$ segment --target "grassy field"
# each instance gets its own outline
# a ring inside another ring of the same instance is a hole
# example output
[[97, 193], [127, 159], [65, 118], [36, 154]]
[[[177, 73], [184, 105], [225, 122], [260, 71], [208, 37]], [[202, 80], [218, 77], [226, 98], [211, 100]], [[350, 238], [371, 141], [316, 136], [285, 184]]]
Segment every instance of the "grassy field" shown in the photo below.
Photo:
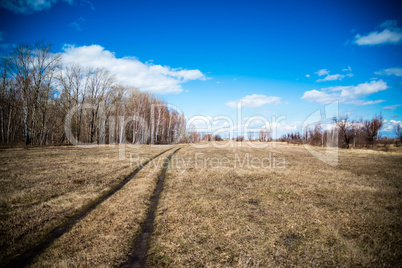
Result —
[[145, 167], [129, 182], [119, 191], [110, 198], [101, 204], [85, 218], [75, 225], [73, 229], [64, 235], [59, 239], [35, 261], [34, 267], [53, 266], [61, 267], [66, 266], [76, 267], [80, 266], [89, 267], [104, 267], [111, 266], [115, 267], [121, 265], [126, 259], [127, 253], [132, 245], [141, 228], [141, 224], [145, 218], [149, 199], [155, 187], [158, 175], [165, 159], [172, 152], [168, 151], [155, 160], [153, 164]]
[[[151, 267], [266, 267], [289, 266], [389, 266], [399, 266], [402, 257], [402, 151], [394, 149], [388, 152], [369, 150], [339, 150], [339, 166], [328, 166], [308, 153], [303, 146], [279, 144], [262, 149], [251, 148], [244, 142], [240, 148], [235, 145], [223, 148], [197, 148], [185, 146], [172, 158], [156, 213], [155, 230], [151, 237], [147, 265]], [[127, 176], [136, 166], [130, 167], [129, 153], [136, 153], [137, 163], [156, 155], [173, 146], [143, 146], [126, 149], [126, 160], [118, 160], [118, 148], [94, 147], [89, 149], [66, 147], [3, 150], [0, 155], [1, 161], [1, 264], [39, 242], [54, 227], [60, 225]], [[127, 261], [127, 255], [141, 229], [163, 160], [173, 151], [169, 150], [151, 162], [123, 187], [76, 224], [73, 228], [58, 239], [31, 264], [36, 267], [116, 267]]]
[[[0, 152], [0, 204], [1, 208], [0, 237], [0, 264], [7, 262], [46, 238], [48, 233], [56, 227], [64, 224], [69, 218], [77, 213], [121, 181], [136, 168], [136, 162], [143, 161], [171, 147], [172, 146], [131, 146], [126, 149], [124, 160], [119, 160], [119, 152], [118, 147], [114, 148], [95, 146], [90, 148], [68, 147], [54, 147], [23, 149], [7, 149]], [[132, 162], [130, 167], [130, 153]]]
[[[303, 146], [279, 144], [274, 148], [255, 149], [245, 146], [236, 150], [232, 148], [218, 149], [214, 148], [200, 149], [185, 147], [176, 157], [176, 162], [181, 163], [180, 158], [190, 160], [185, 171], [178, 165], [170, 170], [160, 204], [156, 221], [156, 230], [152, 238], [150, 255], [148, 261], [148, 266], [235, 267], [319, 266], [390, 266], [399, 266], [402, 256], [402, 152], [387, 153], [370, 150], [340, 150], [340, 165], [334, 169], [308, 154]], [[276, 159], [276, 163], [287, 163], [267, 168], [258, 167], [258, 160], [270, 156]]]

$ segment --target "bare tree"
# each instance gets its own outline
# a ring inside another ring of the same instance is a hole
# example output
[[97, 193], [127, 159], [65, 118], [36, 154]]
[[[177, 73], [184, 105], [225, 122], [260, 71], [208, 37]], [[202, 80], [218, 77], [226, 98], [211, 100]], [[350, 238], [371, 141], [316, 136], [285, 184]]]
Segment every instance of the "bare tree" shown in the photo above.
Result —
[[342, 141], [344, 145], [348, 150], [349, 148], [349, 146], [354, 136], [353, 121], [349, 121], [349, 120], [348, 116], [342, 116], [344, 117], [335, 118], [334, 116], [333, 120], [335, 124], [336, 123], [337, 126], [339, 131], [339, 137]]
[[[35, 140], [42, 136], [41, 131], [44, 135], [46, 124], [46, 114], [47, 108], [51, 87], [52, 80], [55, 72], [59, 65], [61, 57], [59, 54], [53, 54], [50, 50], [52, 46], [39, 41], [35, 46], [32, 55], [32, 81], [33, 85], [32, 98], [32, 109], [31, 122], [32, 138], [36, 144]], [[42, 108], [42, 123], [40, 124], [37, 119], [38, 119], [39, 108]], [[40, 131], [38, 128], [41, 124]]]
[[[119, 137], [119, 142], [126, 142], [125, 135], [132, 143], [171, 143], [184, 136], [186, 132], [186, 121], [184, 115], [168, 107], [167, 103], [149, 93], [141, 92], [132, 86], [122, 85], [117, 85], [114, 78], [108, 71], [100, 69], [87, 69], [77, 65], [60, 65], [61, 56], [50, 51], [50, 46], [42, 42], [35, 45], [19, 45], [8, 55], [0, 57], [0, 140], [1, 144], [25, 141], [26, 145], [34, 144], [65, 143], [73, 139], [65, 135], [73, 135], [76, 140], [83, 142], [115, 142], [115, 137]], [[65, 119], [71, 120], [70, 131], [64, 132]], [[199, 133], [193, 133], [194, 142], [199, 140]], [[66, 118], [70, 111], [74, 111], [71, 118]], [[116, 118], [124, 119], [120, 124]], [[108, 128], [109, 136], [105, 135]]]
[[9, 58], [3, 56], [0, 60], [1, 85], [0, 94], [0, 104], [1, 136], [1, 140], [3, 144], [9, 141], [9, 131], [6, 132], [6, 123], [8, 127], [11, 120], [11, 115], [12, 109], [10, 95], [9, 93], [11, 90], [9, 79], [10, 65]]
[[378, 139], [379, 131], [383, 124], [383, 119], [382, 115], [378, 115], [380, 116], [376, 116], [371, 120], [367, 120], [363, 122], [362, 130], [365, 135], [367, 143], [372, 146], [374, 145], [374, 142], [377, 137]]
[[[22, 108], [22, 117], [24, 128], [24, 137], [26, 146], [33, 143], [43, 142], [43, 135], [46, 130], [46, 118], [48, 102], [50, 95], [52, 79], [60, 60], [60, 55], [50, 52], [51, 46], [39, 41], [33, 48], [29, 45], [19, 45], [12, 51], [9, 58], [10, 62], [10, 69], [13, 77], [16, 83], [17, 88], [21, 90]], [[40, 117], [40, 111], [42, 111], [42, 115]]]
[[237, 142], [241, 142], [244, 141], [244, 136], [237, 136], [236, 139]]
[[96, 69], [91, 75], [89, 83], [89, 93], [88, 97], [92, 108], [90, 112], [88, 130], [88, 139], [91, 144], [94, 140], [99, 138], [99, 134], [96, 138], [96, 130], [103, 130], [98, 128], [97, 123], [99, 123], [99, 113], [106, 100], [109, 96], [109, 94], [114, 83], [115, 79], [108, 71], [101, 69]]
[[31, 63], [32, 51], [29, 45], [18, 45], [13, 51], [10, 57], [11, 64], [11, 68], [16, 82], [18, 87], [21, 91], [22, 105], [22, 113], [24, 129], [24, 135], [25, 143], [27, 146], [30, 142], [30, 129], [28, 120], [29, 114], [30, 95], [31, 76]]

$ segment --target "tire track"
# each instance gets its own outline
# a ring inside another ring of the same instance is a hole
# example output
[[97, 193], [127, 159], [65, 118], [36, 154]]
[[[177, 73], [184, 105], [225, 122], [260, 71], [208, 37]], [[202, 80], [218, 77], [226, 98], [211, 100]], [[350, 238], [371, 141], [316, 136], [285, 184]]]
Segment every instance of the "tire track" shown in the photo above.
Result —
[[165, 161], [161, 173], [158, 177], [157, 185], [152, 195], [149, 199], [150, 203], [146, 219], [142, 225], [142, 230], [137, 238], [133, 248], [129, 254], [128, 259], [126, 263], [121, 266], [125, 268], [130, 267], [137, 268], [141, 268], [146, 266], [147, 254], [149, 247], [149, 240], [154, 230], [154, 226], [155, 214], [160, 196], [161, 192], [162, 192], [166, 173], [169, 163], [174, 154], [182, 148], [177, 148]]
[[[130, 174], [122, 181], [107, 192], [95, 200], [86, 205], [84, 209], [76, 215], [69, 218], [66, 223], [50, 231], [48, 235], [44, 238], [42, 242], [31, 248], [21, 254], [16, 258], [10, 261], [11, 262], [5, 266], [8, 267], [24, 267], [31, 263], [35, 257], [41, 254], [45, 250], [58, 238], [72, 229], [75, 224], [81, 220], [92, 211], [100, 204], [106, 200], [118, 191], [132, 179], [133, 179], [136, 174], [149, 163], [159, 156], [172, 149], [172, 148], [165, 150], [142, 163]], [[177, 148], [172, 155], [178, 150]]]

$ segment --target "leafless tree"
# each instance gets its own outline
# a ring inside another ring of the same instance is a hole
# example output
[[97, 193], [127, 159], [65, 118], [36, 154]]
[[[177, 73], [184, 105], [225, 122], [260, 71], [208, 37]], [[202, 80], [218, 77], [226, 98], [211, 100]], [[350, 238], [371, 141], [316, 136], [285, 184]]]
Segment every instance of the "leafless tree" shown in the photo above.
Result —
[[[17, 87], [21, 91], [22, 107], [22, 117], [24, 128], [24, 134], [25, 144], [35, 143], [38, 138], [44, 134], [46, 126], [46, 117], [48, 102], [50, 94], [52, 80], [54, 73], [58, 67], [60, 59], [60, 55], [55, 54], [50, 51], [51, 46], [39, 41], [33, 48], [29, 45], [20, 45], [13, 49], [9, 57], [10, 65], [10, 69]], [[43, 115], [38, 117], [40, 107]]]
[[383, 119], [382, 115], [378, 115], [380, 116], [376, 116], [371, 120], [367, 120], [363, 122], [362, 130], [365, 136], [366, 140], [369, 145], [373, 146], [374, 144], [375, 139], [378, 138], [379, 132], [383, 124]]
[[237, 136], [236, 139], [237, 142], [241, 142], [244, 141], [244, 136]]
[[[147, 143], [170, 143], [184, 141], [186, 130], [186, 121], [183, 114], [169, 108], [168, 104], [164, 101], [147, 92], [141, 92], [133, 86], [116, 84], [114, 77], [107, 70], [86, 68], [76, 65], [61, 65], [61, 56], [50, 51], [50, 45], [46, 45], [42, 42], [34, 45], [19, 45], [11, 53], [0, 58], [0, 143], [5, 144], [17, 142], [23, 142], [27, 145], [33, 144], [38, 145], [57, 143], [69, 143], [73, 138], [81, 142], [116, 142], [116, 137], [118, 142]], [[195, 141], [199, 141], [200, 135], [194, 132], [190, 137]], [[67, 122], [71, 130], [65, 133], [64, 127]], [[74, 111], [70, 119], [70, 111]]]
[[335, 118], [334, 116], [333, 121], [336, 125], [339, 131], [339, 137], [343, 143], [344, 147], [348, 148], [349, 149], [350, 144], [353, 139], [354, 135], [354, 131], [353, 124], [354, 122], [349, 120], [348, 116], [342, 116], [344, 117]]

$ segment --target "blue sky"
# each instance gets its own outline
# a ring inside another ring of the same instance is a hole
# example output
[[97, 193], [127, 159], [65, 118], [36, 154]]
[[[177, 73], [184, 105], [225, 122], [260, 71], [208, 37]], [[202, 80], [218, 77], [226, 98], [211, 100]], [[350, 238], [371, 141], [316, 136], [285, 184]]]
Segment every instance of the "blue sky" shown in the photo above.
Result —
[[349, 114], [353, 119], [369, 118], [381, 112], [386, 120], [383, 135], [391, 136], [391, 128], [402, 121], [402, 17], [400, 1], [170, 1], [127, 1], [51, 0], [0, 1], [0, 53], [6, 53], [13, 45], [25, 42], [32, 43], [42, 40], [52, 43], [55, 52], [64, 53], [67, 62], [77, 62], [84, 65], [108, 68], [123, 82], [154, 93], [180, 108], [188, 118], [194, 115], [214, 116], [227, 115], [235, 119], [237, 113], [232, 104], [238, 100], [243, 100], [243, 118], [260, 114], [268, 117], [286, 115], [286, 119], [281, 122], [281, 131], [296, 130], [308, 116], [328, 103], [338, 99], [340, 112]]

